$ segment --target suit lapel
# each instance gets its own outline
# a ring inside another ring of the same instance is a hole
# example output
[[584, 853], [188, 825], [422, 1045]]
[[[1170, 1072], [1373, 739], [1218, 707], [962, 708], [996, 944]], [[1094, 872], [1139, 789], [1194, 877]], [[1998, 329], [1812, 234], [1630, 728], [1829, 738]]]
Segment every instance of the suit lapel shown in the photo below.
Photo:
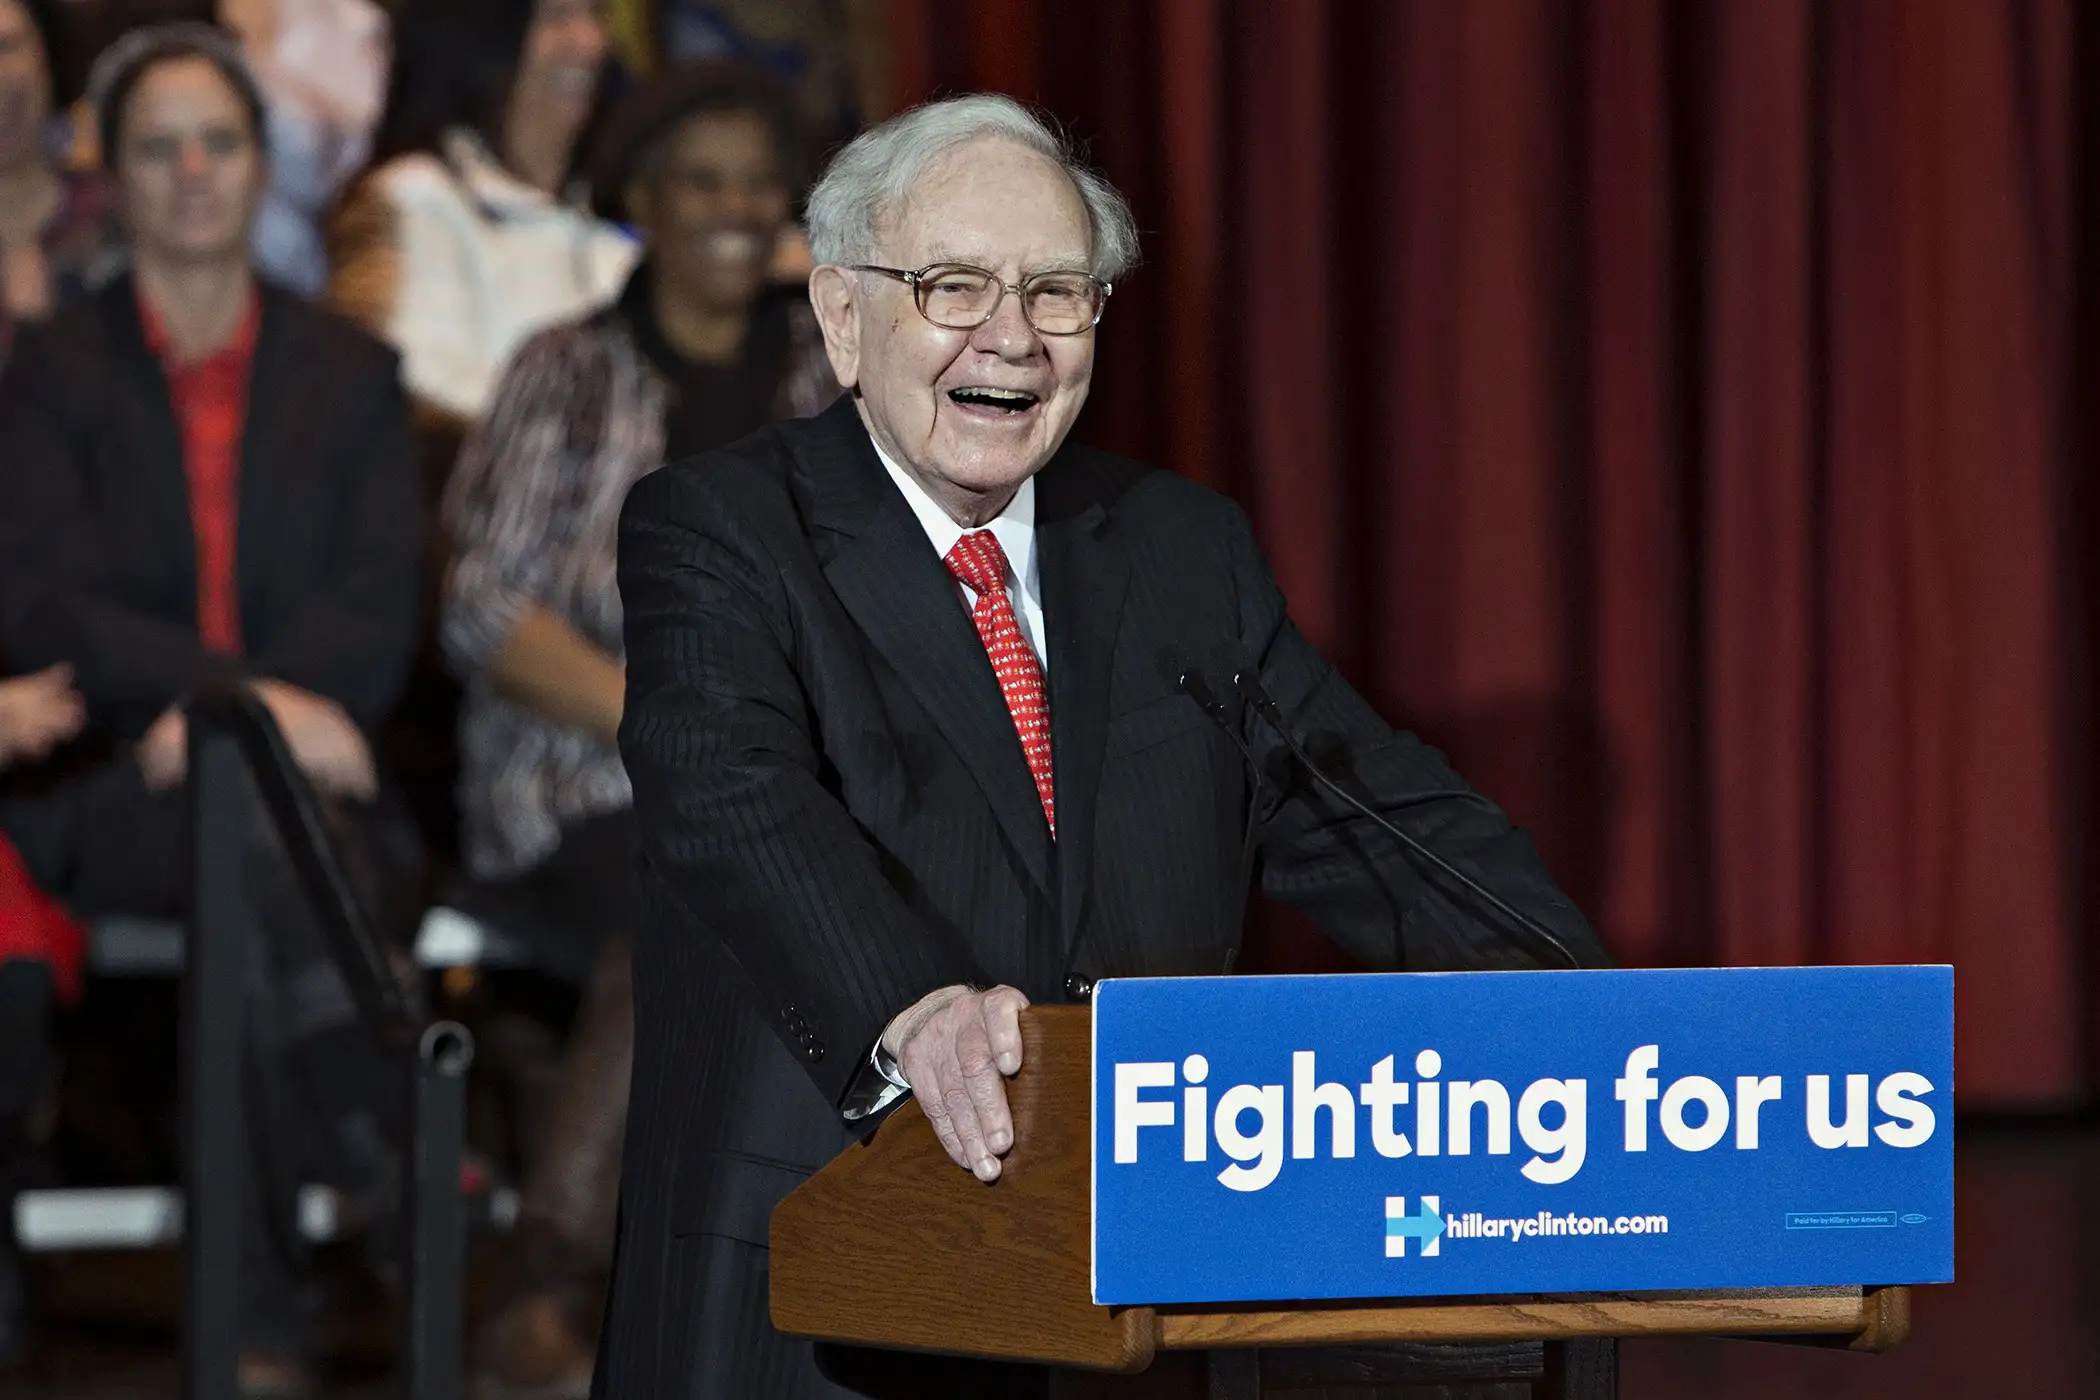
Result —
[[1066, 448], [1037, 478], [1037, 537], [1048, 639], [1052, 752], [1059, 824], [1058, 848], [1059, 910], [1064, 946], [1070, 950], [1078, 935], [1090, 878], [1097, 792], [1102, 771], [1112, 660], [1128, 574], [1128, 558], [1114, 537], [1100, 493], [1089, 489], [1091, 478], [1077, 449]]
[[171, 579], [180, 579], [188, 587], [187, 612], [192, 616], [196, 611], [195, 550], [188, 478], [181, 435], [163, 369], [145, 340], [134, 282], [126, 275], [110, 285], [103, 294], [108, 334], [120, 353], [114, 357], [120, 373], [131, 376], [141, 410], [136, 422], [141, 435], [135, 480], [158, 523], [149, 538], [168, 551]]
[[850, 398], [824, 413], [803, 450], [812, 525], [833, 538], [823, 571], [842, 605], [940, 732], [980, 788], [1002, 829], [1038, 886], [1050, 890], [1050, 844], [1047, 824], [995, 674], [956, 589], [919, 524], [879, 463]]
[[293, 433], [302, 415], [302, 376], [289, 371], [300, 359], [275, 294], [260, 287], [261, 317], [252, 361], [240, 450], [235, 565], [244, 635], [268, 606], [267, 593], [272, 575], [270, 546], [278, 539], [272, 524], [285, 519], [286, 498], [294, 483], [290, 479], [306, 468], [290, 450]]

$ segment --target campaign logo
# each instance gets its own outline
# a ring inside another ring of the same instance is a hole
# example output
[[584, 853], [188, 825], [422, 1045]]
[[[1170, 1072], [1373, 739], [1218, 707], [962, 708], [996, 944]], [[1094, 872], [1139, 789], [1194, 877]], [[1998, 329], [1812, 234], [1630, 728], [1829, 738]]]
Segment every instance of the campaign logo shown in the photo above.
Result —
[[1440, 1196], [1425, 1195], [1420, 1197], [1421, 1213], [1411, 1217], [1406, 1212], [1406, 1196], [1389, 1196], [1385, 1198], [1386, 1228], [1385, 1255], [1389, 1258], [1406, 1258], [1408, 1239], [1419, 1240], [1419, 1257], [1438, 1257], [1445, 1223], [1441, 1213]]

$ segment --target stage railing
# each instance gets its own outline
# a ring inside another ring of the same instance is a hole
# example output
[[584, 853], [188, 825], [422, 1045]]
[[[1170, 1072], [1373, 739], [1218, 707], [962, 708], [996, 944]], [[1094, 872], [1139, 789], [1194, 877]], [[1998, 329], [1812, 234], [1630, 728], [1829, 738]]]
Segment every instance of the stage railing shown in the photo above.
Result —
[[188, 706], [195, 877], [182, 1005], [182, 1170], [185, 1195], [182, 1362], [184, 1400], [233, 1400], [240, 1343], [242, 1194], [252, 1181], [257, 1145], [248, 1132], [246, 1097], [272, 1077], [250, 1073], [251, 954], [263, 937], [243, 869], [253, 847], [250, 822], [267, 820], [286, 856], [366, 1026], [384, 1052], [403, 1065], [412, 1133], [405, 1153], [402, 1376], [407, 1400], [458, 1400], [461, 1395], [465, 1224], [461, 1187], [466, 1075], [474, 1054], [470, 1033], [452, 1021], [430, 1020], [417, 987], [396, 974], [327, 831], [321, 808], [264, 705], [245, 689], [198, 698]]

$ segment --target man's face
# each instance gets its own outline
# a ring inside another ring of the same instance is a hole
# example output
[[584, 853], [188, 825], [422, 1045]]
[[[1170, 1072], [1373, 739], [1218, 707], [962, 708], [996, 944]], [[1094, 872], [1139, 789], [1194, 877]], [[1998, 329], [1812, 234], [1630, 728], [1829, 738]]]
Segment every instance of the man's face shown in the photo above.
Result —
[[[971, 331], [937, 327], [919, 313], [910, 287], [890, 277], [825, 268], [812, 275], [812, 292], [840, 383], [859, 391], [862, 416], [874, 438], [960, 523], [977, 526], [998, 513], [1021, 483], [1043, 466], [1060, 446], [1087, 397], [1094, 352], [1094, 333], [1044, 337], [1028, 324], [1017, 295], [1004, 296], [989, 321]], [[1091, 239], [1085, 208], [1073, 184], [1052, 161], [1007, 141], [987, 137], [955, 149], [927, 170], [883, 233], [875, 263], [908, 271], [938, 262], [968, 263], [990, 270], [1012, 285], [1042, 271], [1088, 269]], [[971, 391], [1005, 390], [997, 407]]]

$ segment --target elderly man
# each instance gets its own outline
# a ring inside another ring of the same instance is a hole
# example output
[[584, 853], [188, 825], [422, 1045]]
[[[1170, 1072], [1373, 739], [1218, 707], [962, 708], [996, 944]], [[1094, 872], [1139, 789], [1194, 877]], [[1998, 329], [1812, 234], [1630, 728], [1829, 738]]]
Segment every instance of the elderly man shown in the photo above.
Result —
[[[845, 400], [819, 418], [779, 425], [640, 482], [623, 515], [619, 570], [629, 670], [621, 749], [633, 784], [653, 914], [635, 952], [637, 1058], [620, 1238], [599, 1394], [619, 1398], [837, 1396], [839, 1379], [914, 1396], [1043, 1393], [1047, 1378], [856, 1353], [825, 1357], [769, 1329], [765, 1243], [770, 1208], [906, 1092], [918, 1097], [958, 1166], [991, 1183], [1014, 1136], [1001, 1085], [1021, 1062], [1015, 1013], [1031, 999], [1084, 1000], [1099, 977], [1219, 973], [1233, 964], [1249, 870], [1373, 968], [1517, 967], [1547, 956], [1601, 963], [1602, 951], [1519, 832], [1421, 743], [1383, 724], [1293, 626], [1243, 516], [1231, 503], [1168, 474], [1066, 442], [1089, 389], [1096, 325], [1137, 241], [1124, 201], [1018, 104], [981, 94], [914, 109], [862, 135], [837, 157], [810, 198], [811, 296]], [[1367, 809], [1329, 797], [1232, 686], [1241, 671], [1267, 689], [1296, 735]], [[1395, 841], [1369, 813], [1395, 823], [1491, 893], [1487, 899]]]

